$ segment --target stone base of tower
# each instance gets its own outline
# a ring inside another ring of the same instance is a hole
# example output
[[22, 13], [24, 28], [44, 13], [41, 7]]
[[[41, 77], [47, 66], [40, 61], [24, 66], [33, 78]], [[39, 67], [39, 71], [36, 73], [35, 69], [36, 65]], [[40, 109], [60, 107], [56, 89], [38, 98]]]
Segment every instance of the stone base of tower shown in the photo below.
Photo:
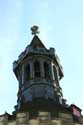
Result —
[[[71, 113], [59, 112], [58, 117], [53, 117], [51, 113], [49, 112], [47, 112], [39, 111], [37, 115], [33, 115], [35, 116], [33, 117], [30, 116], [32, 115], [28, 112], [18, 112], [15, 116], [14, 118], [13, 115], [11, 115], [7, 114], [7, 113], [1, 116], [0, 117], [0, 125], [83, 125], [83, 119], [81, 116], [79, 119], [79, 123], [75, 123], [73, 120], [72, 114]], [[32, 113], [34, 114], [34, 112]]]

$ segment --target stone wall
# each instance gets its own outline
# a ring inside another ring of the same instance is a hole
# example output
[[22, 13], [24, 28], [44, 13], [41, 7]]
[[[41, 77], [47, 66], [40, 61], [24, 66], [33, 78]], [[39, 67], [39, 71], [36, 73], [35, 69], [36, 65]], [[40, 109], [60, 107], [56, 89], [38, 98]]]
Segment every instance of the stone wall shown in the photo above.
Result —
[[39, 112], [39, 113], [38, 117], [32, 118], [34, 119], [29, 119], [29, 113], [28, 112], [24, 113], [26, 112], [22, 113], [24, 112], [20, 113], [17, 113], [16, 118], [16, 120], [8, 120], [8, 116], [6, 115], [0, 116], [0, 125], [83, 125], [83, 123], [79, 124], [75, 123], [73, 123], [73, 120], [71, 114], [61, 113], [59, 113], [59, 117], [57, 118], [55, 117], [51, 118], [51, 116], [49, 112]]

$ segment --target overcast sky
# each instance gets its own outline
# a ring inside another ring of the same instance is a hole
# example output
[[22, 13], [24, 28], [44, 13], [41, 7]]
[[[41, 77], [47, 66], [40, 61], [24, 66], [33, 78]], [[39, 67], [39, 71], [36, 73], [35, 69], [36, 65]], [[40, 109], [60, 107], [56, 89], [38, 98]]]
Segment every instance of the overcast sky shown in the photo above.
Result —
[[63, 80], [61, 80], [60, 84], [63, 90], [64, 99], [65, 97], [68, 101], [68, 105], [73, 103], [83, 109], [83, 56], [83, 0], [28, 0], [0, 0], [0, 114], [2, 114], [6, 111], [10, 113], [14, 110], [13, 108], [16, 104], [18, 87], [18, 83], [12, 70], [12, 64], [14, 60], [16, 60], [19, 55], [25, 48], [30, 42], [32, 38], [31, 34], [30, 27], [34, 25], [38, 25], [40, 28], [40, 32], [39, 36], [42, 41], [46, 46], [47, 48], [52, 47], [54, 47], [60, 59], [60, 61], [63, 67], [64, 72], [64, 76]]

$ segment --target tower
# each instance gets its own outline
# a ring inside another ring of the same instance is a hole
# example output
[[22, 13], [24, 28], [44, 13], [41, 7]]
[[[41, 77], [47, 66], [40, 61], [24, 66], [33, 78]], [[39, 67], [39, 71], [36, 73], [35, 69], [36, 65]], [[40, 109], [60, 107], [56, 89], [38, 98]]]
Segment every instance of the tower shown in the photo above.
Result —
[[63, 72], [62, 67], [60, 63], [59, 59], [56, 53], [54, 48], [47, 49], [37, 35], [38, 31], [38, 27], [36, 26], [35, 26], [31, 28], [32, 32], [33, 36], [34, 35], [31, 42], [19, 56], [17, 61], [14, 61], [13, 66], [13, 70], [17, 79], [19, 83], [18, 97], [16, 110], [19, 111], [24, 111], [28, 110], [29, 112], [33, 111], [37, 113], [39, 111], [47, 111], [51, 112], [55, 109], [57, 114], [58, 109], [58, 105], [59, 107], [63, 105], [63, 97], [62, 90], [59, 83], [63, 76]]
[[60, 86], [60, 80], [61, 80], [63, 76], [63, 72], [62, 67], [59, 60], [58, 56], [57, 56], [54, 48], [47, 49], [37, 35], [39, 33], [38, 28], [38, 26], [33, 26], [31, 29], [33, 37], [31, 42], [20, 55], [19, 54], [18, 60], [13, 63], [13, 70], [15, 74], [19, 84], [19, 87], [17, 97], [18, 95], [17, 105], [15, 106], [15, 110], [12, 114], [12, 115], [6, 112], [2, 115], [0, 115], [0, 125], [26, 125], [83, 125], [83, 117], [81, 114], [81, 109], [77, 106], [73, 104], [70, 105], [66, 104], [66, 100], [64, 98], [63, 100], [63, 95], [62, 90]]

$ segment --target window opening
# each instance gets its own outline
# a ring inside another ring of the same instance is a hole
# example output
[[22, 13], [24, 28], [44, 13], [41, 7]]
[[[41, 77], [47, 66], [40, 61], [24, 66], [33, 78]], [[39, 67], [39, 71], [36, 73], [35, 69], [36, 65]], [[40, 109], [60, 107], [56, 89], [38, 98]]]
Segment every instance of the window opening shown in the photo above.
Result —
[[49, 71], [49, 67], [47, 63], [45, 61], [44, 66], [45, 78], [48, 79], [50, 78]]
[[57, 87], [58, 86], [59, 86], [58, 76], [56, 67], [53, 65], [53, 67], [54, 79]]
[[28, 64], [25, 68], [25, 81], [31, 80], [30, 79], [30, 65]]
[[34, 64], [34, 74], [36, 78], [39, 78], [40, 76], [40, 64], [37, 60]]
[[53, 66], [53, 69], [55, 81], [58, 81], [57, 71], [55, 66]]

